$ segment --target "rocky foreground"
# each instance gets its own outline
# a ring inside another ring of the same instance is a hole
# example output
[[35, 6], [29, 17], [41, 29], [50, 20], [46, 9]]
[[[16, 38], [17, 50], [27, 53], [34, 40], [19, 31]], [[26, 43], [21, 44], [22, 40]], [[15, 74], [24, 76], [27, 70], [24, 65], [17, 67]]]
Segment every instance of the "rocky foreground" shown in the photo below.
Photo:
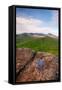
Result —
[[58, 57], [53, 55], [53, 54], [48, 53], [44, 52], [36, 52], [29, 48], [17, 48], [16, 51], [16, 82], [21, 82], [36, 81], [40, 81], [53, 80], [57, 80], [59, 76], [58, 74], [59, 74], [58, 70], [59, 72], [58, 68], [59, 69]]

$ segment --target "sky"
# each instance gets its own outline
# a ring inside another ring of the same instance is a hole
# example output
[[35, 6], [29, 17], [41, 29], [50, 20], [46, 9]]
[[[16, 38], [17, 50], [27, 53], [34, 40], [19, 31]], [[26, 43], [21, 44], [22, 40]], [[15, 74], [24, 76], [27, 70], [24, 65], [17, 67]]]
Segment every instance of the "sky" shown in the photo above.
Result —
[[42, 33], [46, 34], [50, 33], [55, 35], [58, 36], [58, 11], [56, 10], [40, 9], [33, 9], [29, 8], [31, 9], [27, 8], [16, 8], [16, 34], [27, 33]]

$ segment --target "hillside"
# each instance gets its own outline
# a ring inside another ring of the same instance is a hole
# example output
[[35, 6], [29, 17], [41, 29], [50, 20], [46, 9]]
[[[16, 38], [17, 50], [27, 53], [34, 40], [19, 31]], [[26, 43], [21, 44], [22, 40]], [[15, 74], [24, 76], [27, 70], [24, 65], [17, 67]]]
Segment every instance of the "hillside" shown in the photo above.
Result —
[[[52, 38], [52, 34], [50, 38], [48, 35], [42, 34], [34, 34], [37, 35], [39, 36], [40, 35], [45, 37], [41, 38], [43, 37], [36, 38], [38, 37], [33, 37], [34, 33], [33, 35], [32, 33], [28, 34], [24, 33], [25, 34], [17, 35], [16, 38], [16, 48], [30, 48], [36, 51], [48, 52], [53, 54], [58, 55], [58, 39], [54, 38]], [[50, 35], [50, 34], [49, 33], [49, 35]]]

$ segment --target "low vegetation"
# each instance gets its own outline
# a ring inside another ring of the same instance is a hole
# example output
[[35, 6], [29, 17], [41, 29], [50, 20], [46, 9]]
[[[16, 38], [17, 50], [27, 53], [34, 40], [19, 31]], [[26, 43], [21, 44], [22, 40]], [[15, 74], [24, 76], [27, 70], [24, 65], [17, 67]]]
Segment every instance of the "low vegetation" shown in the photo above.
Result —
[[17, 35], [16, 38], [16, 48], [30, 48], [36, 51], [36, 52], [39, 51], [44, 52], [48, 52], [53, 54], [58, 55], [58, 39], [53, 38], [46, 36], [42, 38], [43, 37], [37, 38], [25, 35]]

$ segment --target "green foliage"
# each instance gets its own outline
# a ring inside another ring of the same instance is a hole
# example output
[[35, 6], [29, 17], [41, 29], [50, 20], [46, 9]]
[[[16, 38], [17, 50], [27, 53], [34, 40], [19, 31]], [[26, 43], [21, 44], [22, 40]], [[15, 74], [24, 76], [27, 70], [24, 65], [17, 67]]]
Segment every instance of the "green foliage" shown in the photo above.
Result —
[[53, 54], [58, 55], [58, 39], [51, 38], [47, 36], [43, 38], [36, 38], [28, 36], [18, 36], [20, 37], [16, 36], [16, 48], [31, 48], [36, 51], [42, 51], [40, 52], [44, 51], [42, 52], [48, 52]]

